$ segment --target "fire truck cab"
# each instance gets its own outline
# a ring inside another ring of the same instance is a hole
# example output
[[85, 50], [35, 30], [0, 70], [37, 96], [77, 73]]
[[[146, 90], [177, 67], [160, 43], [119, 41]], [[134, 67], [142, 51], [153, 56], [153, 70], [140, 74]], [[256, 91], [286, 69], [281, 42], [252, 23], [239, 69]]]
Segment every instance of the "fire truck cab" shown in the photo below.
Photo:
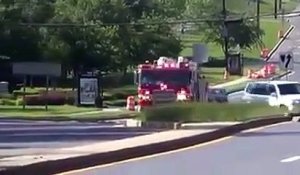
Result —
[[149, 106], [165, 103], [169, 103], [177, 101], [191, 101], [196, 99], [199, 94], [198, 64], [187, 59], [182, 57], [178, 57], [178, 59], [169, 58], [165, 57], [161, 57], [152, 63], [148, 61], [144, 64], [140, 64], [135, 72], [135, 82], [138, 86], [138, 109]]

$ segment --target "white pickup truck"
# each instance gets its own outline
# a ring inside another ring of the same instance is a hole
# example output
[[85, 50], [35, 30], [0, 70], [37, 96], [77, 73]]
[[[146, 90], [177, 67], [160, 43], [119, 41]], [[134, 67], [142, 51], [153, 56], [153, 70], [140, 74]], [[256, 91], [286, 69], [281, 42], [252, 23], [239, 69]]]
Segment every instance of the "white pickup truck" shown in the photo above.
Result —
[[298, 113], [300, 112], [300, 83], [292, 81], [259, 81], [255, 82], [249, 82], [244, 90], [244, 94], [241, 100], [247, 103], [267, 103], [271, 106], [286, 107], [289, 111], [293, 112]]

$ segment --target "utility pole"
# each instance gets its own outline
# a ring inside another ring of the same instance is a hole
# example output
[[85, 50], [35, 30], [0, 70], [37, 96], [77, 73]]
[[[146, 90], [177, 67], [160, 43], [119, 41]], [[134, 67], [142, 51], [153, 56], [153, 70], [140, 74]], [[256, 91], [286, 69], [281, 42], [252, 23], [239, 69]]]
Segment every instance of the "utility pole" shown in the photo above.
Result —
[[277, 14], [278, 2], [277, 4], [278, 0], [274, 0], [274, 18], [277, 19]]
[[282, 10], [282, 0], [279, 0], [278, 5], [278, 9], [281, 10]]
[[260, 0], [257, 0], [257, 12], [256, 10], [257, 14], [257, 28], [260, 29]]
[[224, 39], [225, 55], [225, 68], [228, 73], [228, 33], [227, 20], [226, 22], [227, 18], [226, 4], [226, 0], [222, 0], [222, 4], [223, 8], [222, 12], [223, 14], [224, 22], [223, 26], [224, 25], [223, 31]]

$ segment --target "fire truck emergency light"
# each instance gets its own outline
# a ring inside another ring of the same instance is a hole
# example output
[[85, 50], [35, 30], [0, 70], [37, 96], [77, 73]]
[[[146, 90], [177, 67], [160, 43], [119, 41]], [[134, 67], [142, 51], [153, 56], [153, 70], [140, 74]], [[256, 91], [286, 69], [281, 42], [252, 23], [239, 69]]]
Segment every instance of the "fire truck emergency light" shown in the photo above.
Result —
[[144, 65], [139, 65], [139, 68], [144, 69], [148, 69], [152, 68], [152, 65], [148, 64], [142, 64]]

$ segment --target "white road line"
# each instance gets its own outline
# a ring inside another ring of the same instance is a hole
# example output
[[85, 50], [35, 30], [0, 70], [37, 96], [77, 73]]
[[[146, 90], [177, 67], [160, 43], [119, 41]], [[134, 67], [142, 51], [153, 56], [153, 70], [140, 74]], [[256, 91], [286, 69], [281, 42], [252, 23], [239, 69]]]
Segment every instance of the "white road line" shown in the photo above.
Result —
[[300, 156], [292, 156], [294, 157], [285, 158], [287, 159], [283, 159], [279, 162], [283, 163], [287, 163], [295, 161], [300, 160]]

